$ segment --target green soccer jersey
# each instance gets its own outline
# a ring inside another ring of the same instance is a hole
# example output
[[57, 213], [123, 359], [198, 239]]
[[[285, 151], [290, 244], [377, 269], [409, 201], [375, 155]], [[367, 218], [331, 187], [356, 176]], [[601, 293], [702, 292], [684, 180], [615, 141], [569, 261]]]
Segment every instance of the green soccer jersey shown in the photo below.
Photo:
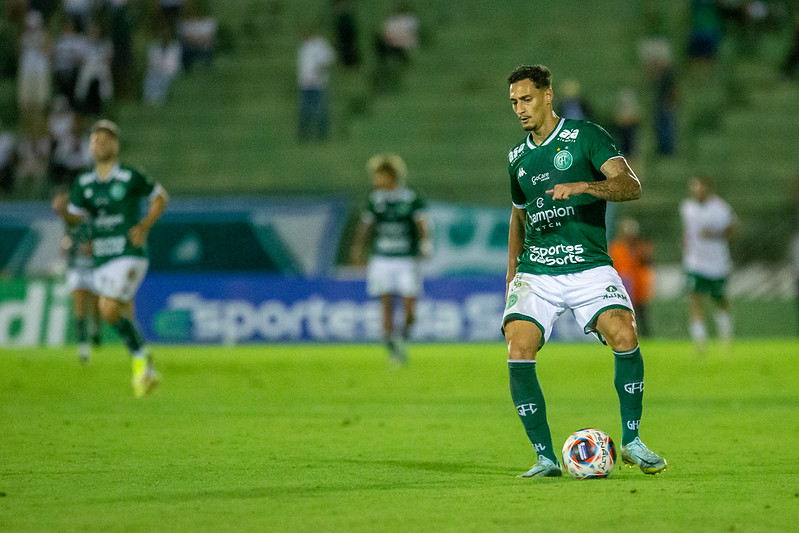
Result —
[[552, 189], [556, 184], [582, 181], [591, 182], [605, 180], [599, 169], [606, 160], [622, 156], [610, 136], [603, 128], [589, 121], [560, 119], [555, 129], [540, 146], [535, 144], [530, 135], [520, 144], [508, 153], [512, 200], [515, 207], [526, 210], [525, 239], [523, 250], [518, 258], [517, 272], [554, 275], [577, 272], [604, 265], [613, 265], [607, 250], [605, 220], [606, 202], [588, 194], [575, 195], [568, 200], [554, 201], [545, 191]]
[[420, 211], [424, 206], [423, 202], [414, 191], [406, 188], [398, 188], [390, 190], [375, 189], [370, 195], [368, 207], [361, 217], [364, 222], [372, 225], [374, 230], [374, 237], [372, 241], [372, 254], [379, 256], [399, 257], [406, 256], [417, 256], [419, 252], [420, 237], [416, 221]]
[[128, 237], [128, 230], [140, 222], [141, 216], [140, 202], [142, 198], [149, 196], [156, 191], [156, 185], [135, 169], [118, 165], [112, 169], [106, 180], [100, 180], [96, 172], [92, 171], [79, 175], [71, 189], [69, 211], [74, 214], [86, 216], [90, 225], [93, 242], [94, 265], [100, 265], [112, 259], [122, 256], [135, 256], [146, 257], [146, 248], [133, 246]]

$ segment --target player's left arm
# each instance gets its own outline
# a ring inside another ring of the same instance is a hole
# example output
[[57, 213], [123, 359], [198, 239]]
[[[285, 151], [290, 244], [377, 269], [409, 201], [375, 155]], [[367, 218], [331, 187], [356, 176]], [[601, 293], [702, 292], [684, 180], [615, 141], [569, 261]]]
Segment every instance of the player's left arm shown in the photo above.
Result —
[[144, 245], [150, 230], [155, 223], [159, 220], [165, 208], [169, 198], [167, 191], [160, 185], [156, 185], [150, 197], [150, 205], [146, 216], [141, 219], [138, 224], [132, 227], [129, 231], [129, 239], [134, 246], [140, 247]]
[[640, 182], [624, 157], [615, 157], [603, 162], [600, 170], [605, 177], [605, 181], [564, 183], [555, 185], [553, 189], [547, 190], [547, 194], [552, 194], [554, 200], [567, 200], [571, 195], [588, 194], [607, 201], [619, 202], [638, 199], [641, 195], [641, 186]]

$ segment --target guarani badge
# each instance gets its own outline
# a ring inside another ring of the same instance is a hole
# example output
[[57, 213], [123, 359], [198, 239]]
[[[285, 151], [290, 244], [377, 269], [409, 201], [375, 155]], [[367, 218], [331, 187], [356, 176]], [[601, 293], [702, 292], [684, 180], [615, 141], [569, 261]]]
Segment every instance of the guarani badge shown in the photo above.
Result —
[[571, 153], [567, 150], [562, 150], [557, 152], [554, 158], [554, 164], [555, 168], [562, 171], [568, 169], [572, 165], [573, 161], [573, 157]]

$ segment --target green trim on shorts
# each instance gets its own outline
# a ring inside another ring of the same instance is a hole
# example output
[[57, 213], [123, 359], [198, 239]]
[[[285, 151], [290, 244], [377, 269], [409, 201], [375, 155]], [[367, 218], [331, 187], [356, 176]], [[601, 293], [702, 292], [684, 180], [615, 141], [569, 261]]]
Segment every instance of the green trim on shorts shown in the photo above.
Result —
[[545, 337], [545, 330], [543, 326], [536, 320], [530, 316], [518, 313], [511, 313], [503, 316], [503, 322], [501, 327], [501, 331], [504, 337], [505, 333], [505, 324], [512, 321], [521, 320], [531, 322], [539, 328], [541, 332], [541, 342], [539, 348], [543, 347], [546, 340]]
[[688, 292], [695, 294], [709, 294], [711, 299], [716, 302], [722, 302], [725, 298], [725, 288], [727, 279], [726, 277], [714, 279], [686, 270], [686, 283]]
[[595, 314], [592, 318], [584, 328], [584, 333], [589, 334], [594, 333], [597, 337], [603, 344], [607, 344], [603, 336], [596, 329], [596, 323], [598, 320], [599, 315], [608, 310], [613, 309], [621, 309], [629, 311], [635, 315], [634, 311], [632, 308], [619, 304], [613, 304], [602, 308], [598, 311]]

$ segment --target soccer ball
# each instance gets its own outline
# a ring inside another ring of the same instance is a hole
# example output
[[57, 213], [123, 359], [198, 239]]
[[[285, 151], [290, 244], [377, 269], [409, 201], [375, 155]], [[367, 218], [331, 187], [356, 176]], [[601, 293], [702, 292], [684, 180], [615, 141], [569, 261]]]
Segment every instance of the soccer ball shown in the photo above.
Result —
[[614, 467], [617, 455], [615, 445], [609, 435], [599, 429], [587, 428], [575, 432], [568, 437], [562, 448], [562, 456], [564, 465], [571, 476], [577, 479], [598, 478], [604, 478], [608, 476]]

